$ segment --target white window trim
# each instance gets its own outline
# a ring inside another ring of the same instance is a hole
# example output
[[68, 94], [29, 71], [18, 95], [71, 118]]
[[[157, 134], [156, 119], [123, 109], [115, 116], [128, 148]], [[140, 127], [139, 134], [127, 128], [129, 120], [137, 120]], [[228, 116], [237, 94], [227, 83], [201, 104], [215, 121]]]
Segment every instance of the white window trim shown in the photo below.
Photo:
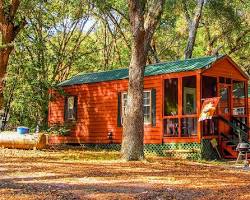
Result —
[[[145, 122], [144, 120], [144, 125], [150, 125], [152, 122], [152, 113], [151, 115], [152, 111], [152, 101], [151, 97], [152, 99], [151, 95], [152, 97], [151, 92], [151, 90], [144, 90], [143, 93], [146, 92], [150, 93], [149, 94], [149, 98], [150, 102], [149, 100], [149, 105], [146, 106], [149, 106], [150, 110], [149, 111], [150, 115], [149, 113], [150, 119], [149, 117], [149, 122]], [[127, 108], [123, 109], [124, 107], [124, 94], [127, 94], [127, 92], [122, 92], [121, 95], [121, 124], [123, 124], [123, 117], [124, 113], [123, 111]], [[144, 103], [143, 106], [144, 108]]]
[[[149, 122], [144, 122], [145, 125], [148, 125], [152, 123], [152, 113], [151, 115], [152, 111], [152, 103], [151, 94], [151, 90], [145, 90], [142, 92], [148, 92], [149, 94], [149, 105], [146, 106], [149, 106], [150, 110], [149, 108]], [[143, 106], [144, 108], [144, 103]]]
[[[66, 107], [67, 111], [66, 111], [68, 114], [67, 115], [67, 119], [65, 120], [69, 121], [73, 121], [76, 120], [76, 116], [73, 116], [76, 115], [75, 110], [75, 105], [74, 104], [76, 96], [68, 96], [67, 99], [67, 103], [66, 101], [67, 105]], [[73, 100], [73, 115], [71, 117], [69, 117], [69, 99], [72, 98]]]
[[126, 94], [127, 96], [127, 92], [122, 92], [121, 95], [121, 124], [123, 124], [123, 121], [124, 111], [126, 108], [126, 106], [124, 106], [124, 95]]
[[241, 106], [242, 107], [237, 107], [233, 108], [233, 115], [245, 115], [245, 107]]

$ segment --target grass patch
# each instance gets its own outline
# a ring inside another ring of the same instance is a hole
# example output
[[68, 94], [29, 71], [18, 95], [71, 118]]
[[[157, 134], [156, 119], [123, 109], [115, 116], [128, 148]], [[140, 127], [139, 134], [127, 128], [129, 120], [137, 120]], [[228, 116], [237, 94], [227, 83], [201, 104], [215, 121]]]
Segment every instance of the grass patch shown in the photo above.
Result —
[[63, 153], [61, 156], [59, 154], [59, 159], [70, 161], [105, 161], [116, 160], [120, 159], [120, 153], [118, 152], [100, 151], [84, 151], [86, 150], [78, 151], [73, 151], [69, 150], [69, 151]]

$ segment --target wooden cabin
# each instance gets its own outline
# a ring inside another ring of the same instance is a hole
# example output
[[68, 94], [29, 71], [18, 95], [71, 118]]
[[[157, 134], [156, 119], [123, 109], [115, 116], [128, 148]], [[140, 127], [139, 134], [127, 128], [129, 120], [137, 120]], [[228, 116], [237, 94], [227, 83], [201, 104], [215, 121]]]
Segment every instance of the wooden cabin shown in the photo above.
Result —
[[[213, 137], [217, 140], [220, 153], [225, 157], [236, 157], [235, 151], [231, 146], [226, 144], [233, 136], [233, 129], [229, 122], [233, 123], [232, 119], [239, 120], [243, 130], [244, 124], [248, 125], [248, 75], [228, 56], [215, 56], [195, 58], [170, 62], [166, 62], [145, 66], [144, 91], [144, 140], [145, 146], [150, 144], [156, 147], [160, 145], [177, 144], [182, 144], [188, 146], [194, 144], [199, 147], [206, 144], [208, 151], [213, 150], [209, 142]], [[68, 80], [64, 81], [58, 85], [63, 91], [63, 93], [51, 89], [52, 100], [49, 104], [48, 122], [51, 127], [58, 124], [70, 126], [70, 134], [66, 136], [51, 136], [49, 140], [51, 144], [60, 143], [105, 144], [120, 144], [122, 140], [122, 121], [127, 99], [128, 79], [128, 69], [118, 69], [109, 71], [84, 74], [79, 74]], [[219, 96], [221, 97], [215, 116], [210, 120], [198, 122], [202, 104], [204, 99]], [[225, 120], [221, 120], [218, 116], [221, 116]]]

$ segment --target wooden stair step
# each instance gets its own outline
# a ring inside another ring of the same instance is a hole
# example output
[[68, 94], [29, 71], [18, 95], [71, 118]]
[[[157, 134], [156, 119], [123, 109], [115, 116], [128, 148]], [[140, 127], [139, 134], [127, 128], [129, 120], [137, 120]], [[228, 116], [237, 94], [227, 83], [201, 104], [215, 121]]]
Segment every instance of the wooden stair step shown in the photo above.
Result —
[[230, 155], [224, 155], [223, 157], [227, 159], [236, 159], [237, 157]]

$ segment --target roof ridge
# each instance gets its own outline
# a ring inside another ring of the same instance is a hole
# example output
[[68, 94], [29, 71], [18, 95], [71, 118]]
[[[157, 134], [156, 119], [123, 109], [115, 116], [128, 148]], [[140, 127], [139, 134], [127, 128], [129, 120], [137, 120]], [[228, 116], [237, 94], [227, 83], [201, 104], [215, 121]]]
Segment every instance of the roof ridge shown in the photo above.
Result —
[[[221, 55], [217, 56], [206, 56], [186, 59], [180, 60], [170, 61], [148, 65], [145, 66], [145, 70], [144, 74], [145, 76], [156, 75], [166, 73], [170, 73], [184, 71], [197, 70], [195, 69], [203, 68], [208, 65], [223, 57], [225, 55]], [[116, 69], [104, 71], [90, 72], [82, 72], [77, 74], [66, 80], [65, 80], [58, 84], [58, 86], [64, 86], [78, 84], [86, 83], [99, 82], [114, 80], [124, 79], [128, 78], [128, 68], [120, 68]], [[114, 72], [119, 72], [117, 73]]]
[[[179, 60], [169, 61], [162, 62], [150, 64], [145, 66], [145, 67], [158, 65], [170, 63], [173, 63], [181, 61], [195, 60], [198, 59], [217, 57], [219, 58], [225, 55], [213, 56], [213, 55], [211, 56], [206, 56], [191, 58]], [[109, 72], [122, 70], [129, 69], [127, 68], [116, 68], [118, 69], [113, 69], [104, 71], [100, 71], [88, 72], [81, 72], [77, 74], [76, 74], [70, 78], [80, 75], [84, 75], [95, 74]], [[67, 80], [69, 80], [68, 78]]]
[[183, 61], [187, 61], [201, 59], [210, 58], [214, 57], [216, 58], [220, 58], [226, 55], [221, 54], [223, 55], [217, 55], [219, 56], [213, 55], [209, 56], [195, 57], [196, 58], [192, 57], [194, 58], [182, 59], [170, 61], [167, 61], [163, 62], [155, 63], [147, 65], [145, 66], [151, 66], [165, 64], [169, 63], [173, 63]]
[[76, 74], [70, 78], [80, 75], [83, 75], [96, 74], [108, 72], [116, 71], [128, 69], [129, 68], [119, 68], [110, 70], [103, 71], [89, 72], [81, 72], [77, 74]]

